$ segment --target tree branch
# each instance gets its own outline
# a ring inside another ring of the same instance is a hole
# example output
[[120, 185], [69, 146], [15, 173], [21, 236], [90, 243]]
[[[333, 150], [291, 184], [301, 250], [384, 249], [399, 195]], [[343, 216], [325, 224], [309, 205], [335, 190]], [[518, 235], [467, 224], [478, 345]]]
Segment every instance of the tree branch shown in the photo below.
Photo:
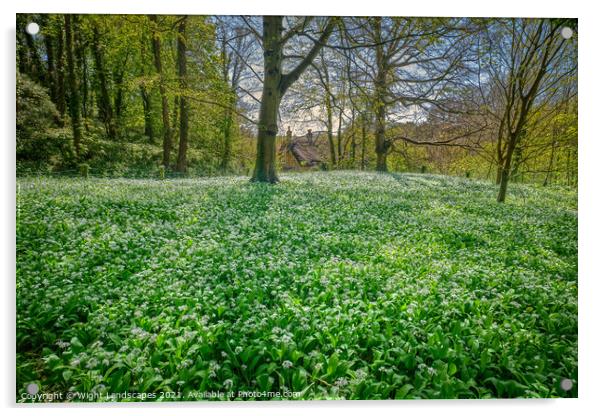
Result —
[[306, 56], [292, 71], [287, 74], [283, 74], [280, 84], [280, 90], [282, 96], [287, 90], [300, 76], [303, 72], [311, 63], [322, 47], [322, 44], [327, 41], [334, 28], [337, 19], [331, 17], [328, 22], [318, 41], [313, 46]]

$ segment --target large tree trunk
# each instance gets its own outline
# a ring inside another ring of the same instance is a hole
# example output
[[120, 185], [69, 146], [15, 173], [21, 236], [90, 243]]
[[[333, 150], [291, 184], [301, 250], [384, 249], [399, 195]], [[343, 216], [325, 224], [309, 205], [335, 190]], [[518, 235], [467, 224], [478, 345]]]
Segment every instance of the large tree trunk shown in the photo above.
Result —
[[387, 162], [387, 157], [386, 153], [382, 150], [382, 145], [380, 145], [381, 141], [379, 138], [378, 132], [377, 134], [377, 146], [376, 157], [377, 155], [376, 164], [376, 171], [381, 172], [386, 172], [388, 171]]
[[73, 134], [73, 141], [76, 157], [80, 158], [80, 147], [82, 139], [82, 129], [80, 113], [81, 101], [75, 65], [73, 46], [72, 22], [71, 15], [67, 14], [65, 16], [65, 27], [66, 49], [69, 85], [70, 110]]
[[264, 72], [264, 81], [259, 118], [256, 161], [252, 181], [274, 183], [278, 181], [276, 173], [276, 159], [275, 142], [278, 129], [277, 117], [281, 99], [280, 82], [282, 75], [282, 47], [281, 43], [282, 33], [282, 16], [264, 16], [263, 21]]
[[115, 126], [113, 112], [108, 85], [107, 75], [100, 44], [100, 36], [98, 28], [95, 24], [93, 27], [93, 52], [96, 70], [99, 93], [99, 115], [105, 126], [105, 130], [108, 137], [115, 140], [117, 136], [117, 131]]
[[159, 35], [157, 31], [157, 15], [150, 15], [149, 18], [152, 21], [154, 25], [152, 41], [152, 47], [154, 59], [154, 63], [156, 71], [159, 76], [159, 89], [161, 98], [162, 108], [163, 134], [163, 152], [162, 165], [168, 167], [170, 163], [170, 156], [172, 144], [171, 141], [171, 132], [169, 116], [169, 106], [168, 99], [162, 67], [161, 54], [161, 43]]
[[264, 79], [259, 118], [256, 161], [252, 181], [274, 183], [278, 181], [276, 173], [276, 155], [275, 142], [278, 129], [277, 117], [281, 99], [289, 87], [296, 81], [310, 64], [328, 39], [334, 28], [334, 20], [330, 20], [318, 40], [299, 64], [286, 75], [282, 75], [282, 65], [283, 57], [282, 16], [263, 16], [263, 23]]
[[[187, 171], [188, 128], [188, 101], [185, 94], [180, 94], [180, 130], [178, 156], [176, 170], [183, 173]], [[187, 87], [187, 69], [185, 36], [186, 38], [186, 22], [187, 18], [183, 17], [179, 25], [178, 30], [177, 53], [179, 82], [181, 91], [185, 91]]]
[[[275, 163], [276, 165], [275, 143], [277, 131], [277, 115], [279, 102], [273, 99], [262, 101], [259, 120], [260, 126], [258, 132], [257, 153], [255, 169], [253, 174], [252, 181], [274, 183], [278, 182], [278, 178], [276, 174]], [[267, 89], [264, 86], [264, 91]]]

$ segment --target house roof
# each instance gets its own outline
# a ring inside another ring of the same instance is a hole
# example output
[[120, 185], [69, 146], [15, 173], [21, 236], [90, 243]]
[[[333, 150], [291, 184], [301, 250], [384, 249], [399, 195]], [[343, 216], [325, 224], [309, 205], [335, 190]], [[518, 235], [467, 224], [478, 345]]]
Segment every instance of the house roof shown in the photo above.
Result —
[[326, 161], [326, 159], [322, 153], [319, 144], [319, 137], [317, 134], [311, 141], [305, 136], [291, 138], [290, 142], [281, 144], [280, 152], [290, 151], [299, 163], [304, 162], [308, 165], [313, 166]]

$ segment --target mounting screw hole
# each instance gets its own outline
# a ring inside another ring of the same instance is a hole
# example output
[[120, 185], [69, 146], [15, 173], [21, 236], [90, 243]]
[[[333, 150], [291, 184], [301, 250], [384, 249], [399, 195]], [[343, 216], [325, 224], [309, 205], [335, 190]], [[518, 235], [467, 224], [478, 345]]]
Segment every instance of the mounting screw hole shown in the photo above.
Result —
[[40, 28], [38, 24], [34, 22], [31, 22], [27, 24], [26, 28], [26, 32], [31, 35], [35, 35], [39, 33]]
[[561, 35], [563, 38], [568, 40], [569, 39], [573, 36], [573, 30], [569, 27], [565, 27], [561, 29]]
[[563, 378], [560, 383], [560, 388], [561, 386], [562, 390], [567, 391], [571, 390], [573, 386], [573, 382], [571, 379]]
[[37, 383], [31, 383], [27, 385], [26, 390], [30, 395], [34, 395], [38, 393], [39, 391], [39, 387]]

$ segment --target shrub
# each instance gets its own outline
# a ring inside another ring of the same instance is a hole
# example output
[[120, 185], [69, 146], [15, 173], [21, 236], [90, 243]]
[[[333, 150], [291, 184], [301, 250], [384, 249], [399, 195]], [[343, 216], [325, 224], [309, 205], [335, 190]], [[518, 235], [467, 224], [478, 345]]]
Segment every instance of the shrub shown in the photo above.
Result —
[[44, 162], [51, 165], [63, 161], [72, 161], [73, 153], [71, 137], [67, 129], [61, 127], [61, 119], [45, 88], [34, 82], [25, 75], [17, 73], [16, 94], [16, 154], [18, 160], [27, 160], [31, 162]]

